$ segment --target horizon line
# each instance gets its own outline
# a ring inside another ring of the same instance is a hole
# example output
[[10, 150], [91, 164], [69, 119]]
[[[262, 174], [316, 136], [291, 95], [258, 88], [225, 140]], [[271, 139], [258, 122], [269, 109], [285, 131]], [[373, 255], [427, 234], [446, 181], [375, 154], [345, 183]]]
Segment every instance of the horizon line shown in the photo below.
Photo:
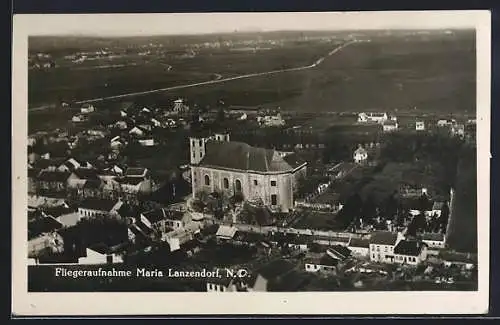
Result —
[[268, 33], [291, 32], [302, 32], [306, 33], [317, 32], [331, 32], [335, 33], [346, 32], [364, 32], [371, 31], [375, 32], [380, 31], [459, 31], [473, 31], [477, 29], [474, 27], [461, 27], [451, 26], [449, 27], [433, 27], [417, 28], [413, 27], [383, 28], [368, 28], [346, 29], [287, 29], [265, 30], [246, 30], [202, 32], [163, 33], [139, 34], [127, 34], [97, 33], [86, 32], [51, 34], [37, 34], [27, 36], [30, 37], [80, 37], [103, 38], [126, 38], [149, 37], [185, 36], [198, 36], [221, 35], [249, 34]]

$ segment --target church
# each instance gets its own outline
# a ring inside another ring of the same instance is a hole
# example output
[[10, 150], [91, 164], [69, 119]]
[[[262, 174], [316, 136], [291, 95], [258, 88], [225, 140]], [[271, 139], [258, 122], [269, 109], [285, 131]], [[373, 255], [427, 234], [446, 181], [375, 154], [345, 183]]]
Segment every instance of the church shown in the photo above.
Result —
[[240, 142], [230, 141], [228, 133], [221, 133], [205, 137], [190, 137], [191, 178], [193, 198], [198, 192], [218, 192], [230, 196], [241, 194], [245, 200], [260, 200], [273, 211], [280, 212], [288, 212], [294, 208], [294, 192], [296, 188], [298, 179], [306, 176], [307, 163], [301, 160], [293, 153], [281, 152], [271, 149], [259, 148]]

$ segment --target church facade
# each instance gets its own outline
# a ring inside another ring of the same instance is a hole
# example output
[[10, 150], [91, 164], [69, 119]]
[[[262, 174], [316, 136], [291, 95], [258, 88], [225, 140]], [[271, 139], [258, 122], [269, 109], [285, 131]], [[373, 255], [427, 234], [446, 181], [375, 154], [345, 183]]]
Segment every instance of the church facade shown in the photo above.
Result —
[[229, 196], [240, 194], [246, 200], [258, 200], [274, 211], [288, 212], [294, 208], [294, 193], [298, 179], [306, 174], [307, 163], [299, 160], [293, 153], [284, 153], [269, 149], [253, 147], [245, 143], [230, 141], [228, 134], [216, 134], [210, 137], [198, 138], [190, 138], [191, 158], [191, 179], [193, 196], [200, 192], [212, 193], [217, 192]]

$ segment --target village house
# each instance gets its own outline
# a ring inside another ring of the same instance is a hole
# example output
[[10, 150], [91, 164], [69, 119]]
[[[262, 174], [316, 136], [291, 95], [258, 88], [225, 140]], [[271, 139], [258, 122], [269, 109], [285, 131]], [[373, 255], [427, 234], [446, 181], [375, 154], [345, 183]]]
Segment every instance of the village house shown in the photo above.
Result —
[[155, 146], [156, 144], [154, 138], [147, 138], [143, 139], [139, 139], [138, 141], [141, 146], [150, 147]]
[[98, 138], [104, 138], [107, 136], [108, 132], [107, 130], [95, 129], [89, 129], [86, 131], [87, 135], [92, 136]]
[[370, 240], [370, 260], [374, 262], [393, 263], [394, 261], [394, 249], [396, 246], [403, 238], [402, 234], [398, 232], [398, 233], [383, 231], [372, 233]]
[[443, 261], [443, 265], [446, 267], [456, 266], [466, 270], [470, 270], [477, 266], [478, 261], [477, 254], [466, 253], [462, 253], [450, 251], [440, 251], [439, 258]]
[[28, 237], [29, 239], [41, 236], [42, 235], [51, 233], [56, 231], [62, 228], [62, 224], [55, 218], [47, 214], [42, 211], [35, 211], [35, 216], [31, 218], [28, 223]]
[[465, 128], [464, 124], [454, 124], [451, 128], [450, 133], [454, 136], [462, 138], [465, 136]]
[[167, 229], [165, 221], [166, 216], [165, 211], [164, 209], [160, 208], [161, 209], [156, 209], [145, 212], [140, 213], [139, 217], [139, 221], [153, 231], [167, 232]]
[[122, 193], [121, 184], [116, 180], [114, 176], [107, 177], [102, 175], [99, 175], [102, 181], [102, 195], [104, 198], [113, 199], [117, 199], [121, 197]]
[[38, 258], [41, 254], [46, 253], [53, 253], [62, 252], [64, 243], [63, 238], [57, 232], [54, 231], [50, 232], [45, 232], [39, 235], [28, 240], [28, 258]]
[[280, 127], [285, 125], [285, 120], [282, 118], [280, 113], [275, 114], [277, 115], [273, 115], [259, 116], [257, 117], [257, 121], [260, 125], [268, 127]]
[[127, 168], [125, 173], [125, 177], [131, 177], [135, 178], [148, 179], [149, 177], [149, 171], [147, 168], [139, 167], [130, 167], [128, 168]]
[[28, 192], [29, 194], [33, 194], [37, 192], [38, 187], [37, 182], [38, 176], [41, 170], [33, 168], [28, 168], [27, 175], [27, 181]]
[[381, 124], [388, 120], [389, 118], [387, 113], [364, 112], [363, 112], [358, 114], [358, 122], [363, 123], [371, 122], [372, 123], [379, 123]]
[[224, 276], [225, 277], [219, 278], [214, 277], [207, 280], [206, 286], [207, 292], [233, 292], [240, 291], [237, 285], [236, 280], [236, 279], [232, 277], [228, 277]]
[[95, 111], [95, 107], [91, 104], [85, 104], [81, 106], [80, 112], [83, 114], [87, 114], [91, 113]]
[[314, 235], [313, 238], [313, 242], [322, 245], [329, 246], [340, 245], [347, 246], [349, 242], [350, 238], [348, 237], [338, 237], [328, 236], [318, 235]]
[[153, 125], [149, 122], [144, 122], [146, 123], [142, 123], [137, 126], [140, 129], [147, 132], [151, 132], [153, 128]]
[[184, 104], [184, 100], [180, 98], [176, 100], [175, 99], [173, 109], [172, 107], [173, 112], [180, 114], [186, 113], [189, 111], [189, 107], [188, 106]]
[[132, 135], [139, 137], [141, 137], [145, 135], [145, 130], [142, 129], [136, 126], [133, 127], [133, 128], [129, 130], [129, 134]]
[[140, 112], [144, 114], [148, 114], [152, 112], [151, 109], [147, 108], [148, 107], [143, 107]]
[[87, 180], [94, 181], [100, 181], [97, 170], [89, 168], [77, 168], [71, 173], [71, 177], [68, 181], [68, 188], [73, 190], [77, 190], [78, 191], [82, 189]]
[[368, 160], [368, 153], [366, 149], [361, 145], [359, 145], [357, 149], [354, 151], [353, 158], [355, 163], [360, 164], [365, 164]]
[[426, 218], [427, 217], [432, 217], [439, 218], [441, 215], [443, 207], [447, 204], [446, 202], [436, 201], [433, 204], [432, 209], [430, 210], [425, 211]]
[[118, 245], [110, 247], [104, 244], [97, 244], [90, 247], [86, 248], [86, 252], [85, 256], [78, 259], [78, 264], [83, 265], [92, 265], [115, 264], [119, 264], [123, 263], [123, 259], [122, 254], [120, 254], [123, 249], [123, 245]]
[[413, 240], [400, 240], [394, 249], [394, 262], [402, 264], [417, 265], [426, 260], [427, 256], [427, 245], [421, 242]]
[[338, 260], [333, 258], [327, 254], [326, 254], [321, 257], [315, 258], [306, 258], [305, 263], [305, 271], [308, 272], [314, 272], [312, 273], [319, 272], [323, 273], [336, 274], [336, 267], [338, 263]]
[[67, 187], [69, 182], [75, 177], [72, 173], [68, 172], [64, 172], [48, 170], [42, 170], [37, 178], [37, 184], [36, 186], [38, 190], [43, 191], [48, 191], [61, 192], [65, 191]]
[[83, 184], [79, 193], [81, 197], [86, 198], [99, 198], [103, 196], [103, 182], [99, 179], [95, 179], [97, 180], [85, 180], [84, 184]]
[[407, 199], [418, 198], [425, 194], [427, 196], [428, 192], [427, 188], [419, 186], [412, 184], [401, 184], [399, 187], [398, 194], [403, 198]]
[[113, 125], [113, 128], [120, 130], [126, 130], [128, 128], [128, 124], [127, 122], [123, 120], [118, 120], [120, 121], [116, 121]]
[[354, 256], [363, 257], [369, 257], [370, 251], [369, 253], [370, 241], [367, 239], [363, 239], [352, 237], [351, 237], [347, 247], [349, 248]]
[[83, 217], [87, 218], [106, 217], [115, 216], [120, 218], [118, 211], [123, 204], [123, 202], [119, 200], [115, 200], [95, 198], [87, 198], [80, 202], [78, 209], [78, 213]]
[[61, 206], [68, 207], [68, 205], [65, 200], [64, 198], [51, 197], [35, 195], [29, 195], [28, 198], [28, 208], [34, 208], [32, 209], [43, 208], [48, 208], [57, 207]]
[[236, 227], [232, 226], [220, 225], [216, 233], [216, 238], [221, 241], [228, 241], [233, 239], [237, 232], [238, 231]]
[[153, 185], [151, 179], [147, 179], [136, 177], [125, 176], [116, 180], [120, 183], [121, 192], [125, 200], [133, 202], [137, 201], [141, 195], [147, 195], [153, 193]]
[[415, 130], [418, 131], [425, 131], [425, 122], [420, 120], [417, 120], [415, 124]]
[[441, 249], [445, 248], [446, 244], [446, 236], [442, 233], [423, 233], [421, 236], [421, 241], [427, 245], [429, 249]]
[[456, 120], [454, 119], [440, 119], [439, 121], [438, 119], [437, 126], [440, 127], [450, 127], [456, 124]]
[[40, 157], [41, 159], [36, 160], [32, 167], [47, 171], [57, 171], [58, 167], [60, 167], [66, 160], [66, 158], [60, 157], [50, 158], [50, 153], [45, 153], [47, 154], [42, 154]]
[[62, 164], [56, 170], [68, 172], [73, 172], [78, 169], [88, 169], [93, 168], [92, 164], [86, 161], [78, 161], [78, 160], [74, 158], [70, 158]]
[[161, 122], [154, 118], [151, 118], [150, 121], [153, 126], [157, 128], [159, 128], [163, 126]]
[[278, 291], [283, 292], [293, 292], [301, 290], [305, 284], [305, 277], [298, 272], [294, 270], [295, 265], [283, 259], [278, 259], [267, 264], [255, 271], [253, 276], [249, 280], [248, 291], [261, 292], [274, 292]]
[[181, 211], [171, 210], [165, 210], [165, 225], [175, 230], [182, 229], [186, 226], [186, 224], [188, 216], [185, 212]]
[[71, 120], [74, 123], [81, 123], [86, 122], [90, 119], [87, 116], [79, 114], [75, 115], [74, 115]]
[[127, 144], [126, 141], [119, 136], [114, 136], [110, 141], [110, 148], [113, 150], [119, 150], [125, 146]]
[[391, 120], [387, 120], [387, 121], [382, 122], [383, 131], [386, 132], [393, 132], [398, 130], [398, 122], [396, 121]]
[[299, 178], [306, 173], [307, 163], [299, 160], [294, 154], [283, 157], [275, 150], [253, 147], [245, 143], [229, 141], [229, 134], [216, 134], [215, 136], [204, 138], [190, 138], [192, 192], [194, 197], [201, 192], [209, 193], [218, 192], [228, 196], [232, 196], [237, 194], [242, 195], [245, 200], [262, 200], [263, 204], [275, 211], [289, 212], [294, 206], [294, 192]]

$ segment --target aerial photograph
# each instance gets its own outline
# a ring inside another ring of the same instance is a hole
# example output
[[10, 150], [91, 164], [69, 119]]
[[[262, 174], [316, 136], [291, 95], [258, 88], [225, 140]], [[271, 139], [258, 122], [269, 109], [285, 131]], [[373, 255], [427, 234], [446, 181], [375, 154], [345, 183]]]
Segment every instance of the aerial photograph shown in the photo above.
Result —
[[351, 291], [478, 291], [478, 275], [476, 125], [476, 30], [463, 28], [397, 29], [290, 29], [269, 30], [250, 26], [243, 28], [227, 25], [226, 30], [125, 35], [99, 34], [34, 35], [28, 38], [27, 244], [28, 292], [262, 292]]

